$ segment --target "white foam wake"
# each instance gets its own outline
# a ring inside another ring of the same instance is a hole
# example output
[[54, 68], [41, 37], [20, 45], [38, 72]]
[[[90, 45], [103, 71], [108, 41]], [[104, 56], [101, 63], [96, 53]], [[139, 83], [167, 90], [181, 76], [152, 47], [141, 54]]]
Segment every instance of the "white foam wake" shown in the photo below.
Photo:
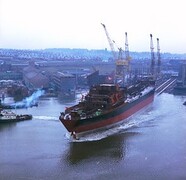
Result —
[[161, 114], [158, 109], [154, 109], [154, 107], [150, 106], [146, 109], [145, 110], [140, 112], [129, 118], [127, 120], [120, 124], [111, 128], [97, 131], [93, 131], [92, 133], [82, 134], [84, 135], [79, 136], [77, 140], [72, 138], [69, 133], [66, 133], [65, 136], [69, 141], [76, 142], [97, 141], [106, 138], [115, 134], [128, 132], [128, 131], [132, 129], [132, 131], [136, 128], [152, 126], [151, 125], [157, 122], [154, 121], [161, 118], [160, 117], [162, 116], [162, 112]]
[[45, 120], [58, 120], [59, 118], [55, 116], [33, 116], [34, 119]]
[[124, 123], [117, 126], [112, 127], [112, 128], [100, 130], [98, 131], [94, 131], [90, 133], [80, 135], [79, 137], [77, 134], [77, 139], [75, 139], [69, 134], [71, 133], [66, 133], [65, 135], [66, 139], [70, 140], [68, 141], [77, 142], [83, 142], [92, 141], [96, 141], [106, 138], [115, 134], [121, 133], [124, 132], [129, 129], [135, 126], [135, 127], [139, 125], [139, 122], [135, 121], [131, 121], [131, 122]]

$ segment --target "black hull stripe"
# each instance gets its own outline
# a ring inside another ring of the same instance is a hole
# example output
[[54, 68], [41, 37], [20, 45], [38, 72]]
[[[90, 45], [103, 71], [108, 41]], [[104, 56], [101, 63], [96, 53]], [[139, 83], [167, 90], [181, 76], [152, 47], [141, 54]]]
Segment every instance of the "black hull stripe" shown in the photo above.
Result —
[[[66, 120], [62, 120], [62, 122], [69, 132], [75, 131], [74, 132], [78, 133], [95, 129], [99, 128], [116, 123], [120, 121], [122, 121], [135, 113], [149, 104], [153, 101], [154, 97], [154, 89], [147, 94], [132, 102], [127, 104], [124, 104], [118, 107], [111, 112], [107, 113], [108, 114], [101, 115], [96, 117], [78, 121], [79, 122], [74, 123], [74, 122], [66, 122]], [[68, 129], [67, 127], [67, 123], [68, 123]]]

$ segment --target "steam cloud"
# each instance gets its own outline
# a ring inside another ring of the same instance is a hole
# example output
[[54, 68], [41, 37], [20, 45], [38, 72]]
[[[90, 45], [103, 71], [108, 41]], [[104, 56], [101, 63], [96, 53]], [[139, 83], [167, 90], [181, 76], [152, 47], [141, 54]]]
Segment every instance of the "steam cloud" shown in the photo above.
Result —
[[12, 107], [16, 107], [14, 108], [19, 107], [24, 107], [26, 108], [31, 107], [35, 105], [36, 105], [37, 101], [41, 95], [42, 96], [44, 94], [44, 90], [38, 90], [35, 92], [30, 96], [26, 98], [19, 102], [17, 102], [13, 104], [12, 103]]

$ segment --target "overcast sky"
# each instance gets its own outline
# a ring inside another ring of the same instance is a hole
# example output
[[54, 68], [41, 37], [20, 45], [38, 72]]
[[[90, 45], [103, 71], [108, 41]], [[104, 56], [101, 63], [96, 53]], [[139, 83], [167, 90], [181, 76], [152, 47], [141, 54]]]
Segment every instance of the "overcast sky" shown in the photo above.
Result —
[[113, 39], [119, 47], [124, 47], [125, 35], [126, 31], [128, 34], [129, 47], [130, 51], [150, 51], [150, 33], [152, 33], [155, 48], [156, 50], [156, 38], [160, 38], [160, 44], [161, 52], [182, 53], [186, 53], [186, 0], [0, 0], [0, 48], [34, 49], [55, 48], [77, 48], [100, 49], [109, 48], [109, 45], [101, 23], [105, 24], [110, 35], [111, 39]]

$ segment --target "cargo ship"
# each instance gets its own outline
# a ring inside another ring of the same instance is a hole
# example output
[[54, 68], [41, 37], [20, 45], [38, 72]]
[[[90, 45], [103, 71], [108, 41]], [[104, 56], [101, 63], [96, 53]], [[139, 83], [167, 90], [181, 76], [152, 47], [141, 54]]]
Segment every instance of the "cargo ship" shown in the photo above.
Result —
[[[125, 34], [125, 59], [122, 55], [123, 51], [122, 48], [117, 48], [119, 49], [118, 58], [113, 47], [114, 46], [113, 42], [110, 38], [105, 25], [102, 24], [110, 46], [113, 53], [113, 57], [116, 62], [115, 76], [113, 83], [96, 84], [91, 87], [87, 95], [85, 95], [79, 103], [73, 106], [66, 108], [66, 110], [60, 114], [59, 119], [61, 122], [70, 133], [75, 138], [83, 133], [105, 128], [109, 128], [125, 121], [130, 117], [148, 105], [153, 102], [155, 91], [155, 81], [156, 77], [155, 70], [155, 60], [154, 55], [153, 48], [152, 34], [150, 34], [151, 56], [151, 73], [144, 73], [139, 75], [131, 73], [131, 66], [129, 52], [127, 32]], [[159, 66], [160, 64], [160, 55], [159, 58]], [[158, 54], [160, 50], [158, 46]], [[159, 38], [158, 41], [159, 46]]]
[[92, 86], [87, 94], [83, 97], [79, 103], [73, 106], [66, 108], [65, 112], [61, 112], [59, 118], [61, 122], [74, 138], [79, 137], [76, 135], [95, 130], [106, 128], [115, 125], [124, 121], [128, 118], [148, 105], [153, 102], [155, 90], [155, 81], [150, 79], [146, 78], [139, 80], [135, 84], [128, 87], [120, 87], [116, 84], [101, 84]]

